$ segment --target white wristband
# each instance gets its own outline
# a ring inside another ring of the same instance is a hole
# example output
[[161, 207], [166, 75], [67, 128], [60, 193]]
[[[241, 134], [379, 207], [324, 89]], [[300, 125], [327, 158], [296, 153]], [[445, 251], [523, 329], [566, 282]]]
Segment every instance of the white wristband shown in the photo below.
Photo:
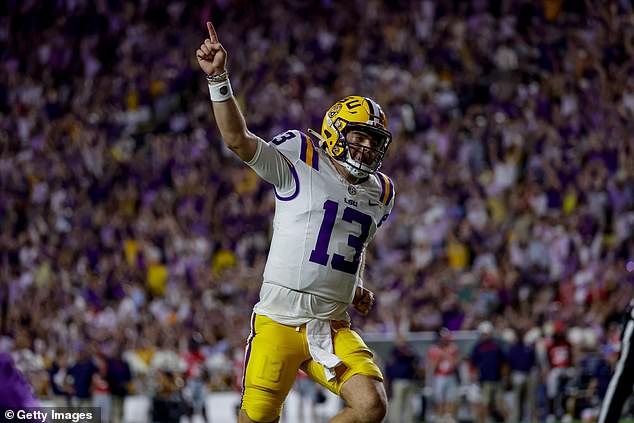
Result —
[[212, 102], [222, 102], [230, 99], [233, 95], [232, 88], [229, 79], [227, 79], [221, 82], [212, 84], [208, 84], [210, 96]]

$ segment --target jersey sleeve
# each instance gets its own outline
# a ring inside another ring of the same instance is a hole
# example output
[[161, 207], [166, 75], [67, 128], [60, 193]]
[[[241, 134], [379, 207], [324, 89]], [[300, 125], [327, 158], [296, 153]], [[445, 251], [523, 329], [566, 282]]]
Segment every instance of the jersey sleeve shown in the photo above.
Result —
[[305, 134], [296, 130], [290, 130], [276, 136], [268, 143], [260, 140], [254, 157], [246, 164], [253, 168], [258, 175], [275, 186], [278, 199], [287, 200], [294, 198], [298, 191], [299, 185], [298, 168], [302, 173], [309, 169], [319, 171], [319, 161], [318, 146]]
[[274, 185], [278, 194], [286, 194], [295, 190], [297, 183], [297, 174], [294, 168], [294, 163], [281, 152], [276, 144], [282, 136], [292, 131], [288, 131], [287, 133], [281, 134], [274, 138], [268, 143], [261, 139], [258, 139], [258, 145], [254, 157], [246, 163], [249, 166], [264, 180]]

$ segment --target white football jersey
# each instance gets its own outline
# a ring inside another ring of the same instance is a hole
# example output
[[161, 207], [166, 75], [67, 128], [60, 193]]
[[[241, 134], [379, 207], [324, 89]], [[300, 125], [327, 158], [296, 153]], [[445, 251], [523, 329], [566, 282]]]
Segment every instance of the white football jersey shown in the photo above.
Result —
[[[271, 308], [275, 302], [295, 301], [299, 303], [289, 308], [289, 304], [280, 304], [283, 313], [272, 312], [268, 314], [292, 317], [334, 318], [340, 317], [341, 307], [326, 307], [326, 311], [310, 312], [314, 302], [337, 303], [345, 307], [352, 302], [359, 278], [361, 257], [376, 231], [389, 215], [394, 204], [395, 190], [392, 180], [379, 171], [358, 185], [350, 184], [339, 174], [326, 151], [303, 132], [292, 130], [279, 135], [268, 143], [260, 141], [255, 156], [248, 164], [263, 178], [275, 186], [276, 205], [270, 249], [264, 272], [260, 308]], [[286, 298], [272, 299], [262, 297], [283, 294]]]

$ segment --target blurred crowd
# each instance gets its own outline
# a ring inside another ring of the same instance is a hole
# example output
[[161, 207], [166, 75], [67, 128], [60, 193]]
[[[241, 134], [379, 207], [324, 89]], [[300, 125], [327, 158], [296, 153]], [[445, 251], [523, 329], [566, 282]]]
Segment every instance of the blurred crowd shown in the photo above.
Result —
[[[560, 320], [544, 325], [544, 333], [537, 326], [527, 331], [507, 328], [497, 333], [492, 322], [486, 320], [477, 325], [477, 339], [455, 339], [452, 331], [444, 328], [437, 332], [435, 341], [421, 355], [413, 343], [402, 336], [397, 337], [385, 365], [385, 373], [391, 401], [390, 423], [422, 421], [441, 423], [453, 423], [460, 421], [520, 423], [542, 421], [552, 422], [595, 421], [598, 416], [602, 398], [606, 395], [612, 371], [619, 354], [619, 333], [611, 326], [604, 346], [595, 329], [568, 325]], [[625, 417], [634, 414], [634, 402], [630, 401], [624, 412]], [[416, 409], [411, 406], [418, 402], [421, 406]]]
[[105, 379], [109, 361], [122, 359], [129, 367], [130, 377], [122, 376], [128, 392], [158, 392], [156, 373], [177, 386], [191, 378], [191, 344], [194, 339], [210, 390], [234, 386], [252, 305], [257, 301], [274, 208], [272, 189], [222, 146], [211, 112], [205, 80], [195, 61], [194, 52], [206, 35], [204, 22], [211, 18], [229, 55], [229, 75], [251, 131], [266, 139], [288, 129], [319, 128], [324, 111], [339, 98], [355, 93], [375, 98], [386, 110], [394, 140], [382, 169], [397, 183], [396, 209], [369, 249], [366, 280], [379, 299], [369, 318], [352, 318], [360, 331], [389, 333], [447, 329], [473, 329], [487, 319], [498, 332], [537, 330], [543, 339], [555, 322], [595, 334], [597, 350], [607, 357], [618, 349], [617, 315], [634, 294], [634, 10], [631, 1], [500, 0], [383, 2], [374, 0], [348, 2], [288, 0], [273, 3], [220, 0], [214, 2], [93, 0], [7, 0], [0, 7], [0, 349], [11, 350], [42, 396], [57, 394], [56, 369], [70, 369], [85, 358]]

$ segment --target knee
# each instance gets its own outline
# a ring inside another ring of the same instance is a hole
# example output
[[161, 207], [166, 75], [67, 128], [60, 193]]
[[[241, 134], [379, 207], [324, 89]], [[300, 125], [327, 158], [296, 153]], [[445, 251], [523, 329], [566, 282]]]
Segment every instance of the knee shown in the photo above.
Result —
[[369, 396], [368, 396], [362, 407], [357, 410], [357, 413], [361, 422], [366, 423], [381, 423], [387, 414], [387, 398], [379, 392], [376, 392]]

